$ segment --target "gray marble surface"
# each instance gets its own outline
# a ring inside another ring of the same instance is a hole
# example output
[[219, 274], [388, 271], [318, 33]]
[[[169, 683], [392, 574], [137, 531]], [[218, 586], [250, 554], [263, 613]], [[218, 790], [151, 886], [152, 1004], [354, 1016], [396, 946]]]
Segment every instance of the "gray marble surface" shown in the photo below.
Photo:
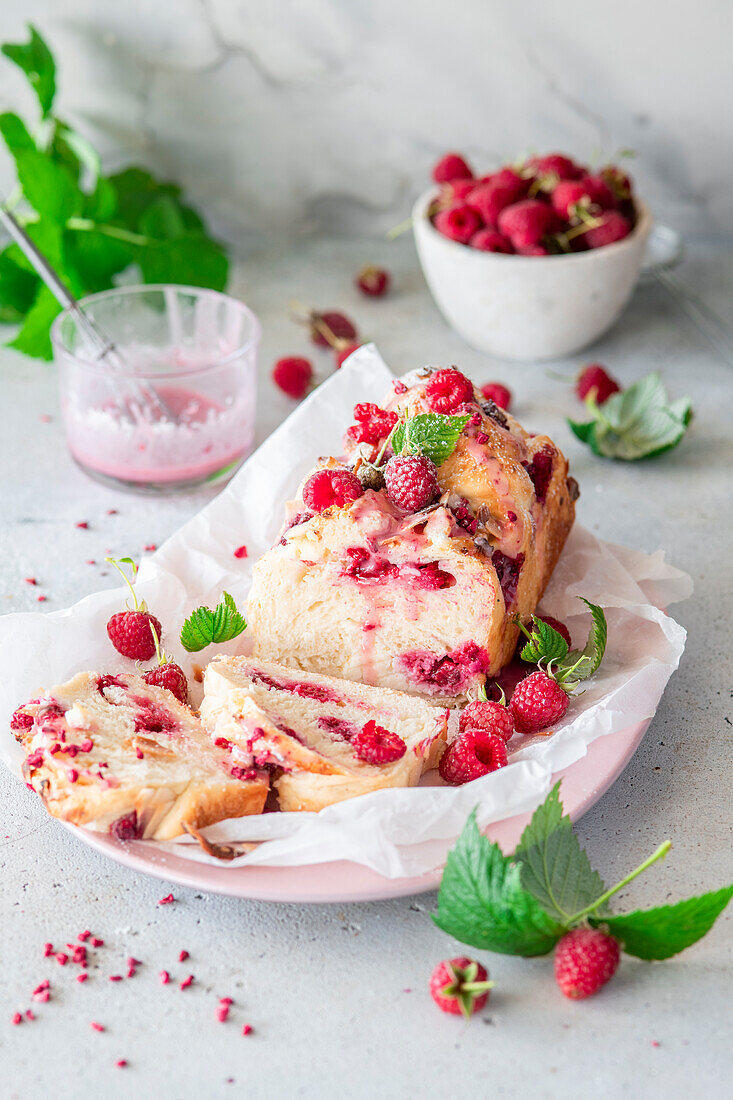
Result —
[[[379, 903], [306, 907], [238, 901], [174, 887], [175, 905], [156, 905], [170, 886], [110, 863], [47, 817], [36, 799], [0, 767], [0, 959], [0, 1095], [11, 1098], [124, 1096], [197, 1097], [455, 1097], [467, 1095], [547, 1098], [685, 1096], [702, 1090], [710, 1099], [729, 1095], [730, 915], [698, 945], [671, 962], [649, 965], [627, 959], [602, 995], [581, 1004], [568, 1003], [555, 988], [550, 960], [484, 956], [498, 985], [485, 1012], [468, 1025], [438, 1013], [426, 992], [431, 967], [458, 947], [429, 921], [435, 895]], [[625, 382], [658, 368], [673, 394], [691, 393], [697, 418], [682, 446], [657, 461], [622, 466], [596, 459], [572, 438], [563, 417], [579, 411], [570, 387], [550, 377], [547, 367], [493, 362], [464, 346], [438, 317], [421, 279], [410, 242], [320, 239], [292, 247], [254, 248], [237, 272], [233, 288], [262, 316], [265, 333], [261, 364], [260, 439], [287, 414], [291, 404], [268, 383], [269, 366], [279, 354], [308, 352], [306, 336], [286, 316], [290, 298], [351, 312], [394, 369], [454, 361], [478, 380], [501, 379], [513, 388], [517, 416], [530, 428], [546, 429], [567, 452], [582, 489], [579, 520], [608, 539], [649, 551], [664, 546], [672, 563], [692, 573], [696, 594], [675, 613], [689, 631], [688, 648], [640, 748], [620, 779], [578, 825], [580, 836], [602, 874], [613, 881], [669, 837], [674, 846], [666, 862], [633, 884], [619, 900], [627, 908], [665, 902], [730, 881], [730, 622], [731, 560], [726, 510], [730, 503], [730, 369], [659, 286], [641, 285], [619, 325], [591, 352]], [[4, 611], [38, 610], [37, 594], [49, 597], [42, 609], [58, 609], [115, 580], [103, 566], [85, 564], [159, 543], [208, 498], [205, 494], [154, 500], [117, 493], [85, 479], [65, 452], [52, 368], [2, 351], [0, 600]], [[692, 246], [679, 274], [709, 305], [725, 313], [733, 270], [730, 251], [702, 239]], [[107, 941], [85, 986], [42, 955], [44, 941], [63, 945], [87, 926]], [[386, 262], [394, 273], [395, 292], [383, 301], [364, 301], [350, 285], [354, 270], [371, 260]], [[52, 1002], [34, 1006], [38, 1019], [14, 1029], [9, 1018], [46, 976], [55, 984]], [[160, 969], [197, 975], [189, 990], [160, 986]], [[144, 962], [134, 980], [108, 984], [130, 954]], [[215, 1022], [216, 999], [227, 994], [237, 1001], [227, 1025]], [[581, 359], [552, 367], [570, 376]], [[185, 966], [176, 961], [181, 947], [192, 954]], [[107, 1026], [104, 1034], [90, 1030], [92, 1019]], [[240, 1035], [244, 1021], [255, 1028], [246, 1039]], [[329, 356], [316, 353], [324, 373]]]

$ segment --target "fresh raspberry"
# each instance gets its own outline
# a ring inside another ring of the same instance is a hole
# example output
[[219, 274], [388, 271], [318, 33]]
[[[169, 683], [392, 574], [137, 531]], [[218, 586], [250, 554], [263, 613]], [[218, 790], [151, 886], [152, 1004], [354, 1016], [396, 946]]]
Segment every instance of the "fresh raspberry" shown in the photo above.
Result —
[[313, 367], [308, 359], [301, 357], [285, 357], [280, 359], [275, 363], [272, 373], [273, 382], [285, 393], [296, 400], [302, 398], [310, 387], [313, 377]]
[[590, 204], [590, 194], [580, 181], [570, 180], [562, 180], [554, 189], [551, 196], [551, 204], [556, 213], [564, 220], [568, 221], [573, 213], [573, 208], [579, 205], [586, 206]]
[[318, 471], [309, 477], [303, 488], [303, 500], [307, 507], [315, 512], [321, 512], [332, 506], [342, 507], [346, 504], [355, 501], [363, 494], [363, 489], [357, 477], [351, 472], [345, 469], [338, 468]]
[[584, 368], [576, 380], [575, 391], [577, 395], [583, 402], [592, 392], [596, 405], [602, 405], [613, 393], [620, 392], [621, 388], [618, 383], [606, 370], [603, 366], [597, 363], [591, 363]]
[[378, 726], [374, 720], [367, 721], [362, 729], [353, 736], [351, 744], [357, 757], [368, 764], [379, 765], [392, 763], [400, 759], [405, 754], [407, 747], [403, 739], [396, 734], [382, 727]]
[[357, 342], [353, 342], [340, 349], [336, 349], [334, 353], [335, 363], [335, 369], [340, 369], [347, 358], [361, 347], [362, 345]]
[[583, 169], [568, 157], [560, 154], [550, 154], [543, 157], [533, 157], [527, 162], [527, 166], [533, 169], [536, 175], [540, 176], [555, 175], [561, 180], [578, 180], [583, 174]]
[[464, 956], [442, 961], [434, 970], [431, 976], [429, 985], [431, 997], [442, 1011], [449, 1014], [462, 1015], [467, 1018], [483, 1009], [488, 999], [490, 990], [494, 983], [488, 981], [488, 973], [482, 965]]
[[463, 157], [454, 153], [447, 153], [433, 166], [432, 177], [436, 183], [445, 183], [460, 179], [473, 179], [473, 172]]
[[432, 411], [441, 414], [450, 414], [455, 412], [461, 404], [472, 401], [474, 394], [473, 385], [468, 378], [454, 367], [437, 370], [432, 376], [426, 386], [425, 393]]
[[389, 287], [391, 281], [389, 273], [384, 269], [371, 265], [366, 265], [359, 273], [355, 281], [357, 288], [367, 296], [380, 297], [385, 294]]
[[556, 981], [565, 996], [574, 999], [581, 999], [593, 994], [609, 981], [618, 967], [620, 956], [620, 946], [615, 938], [597, 929], [589, 928], [574, 928], [560, 939], [555, 948], [554, 965]]
[[470, 247], [482, 251], [507, 254], [512, 254], [514, 249], [510, 241], [501, 234], [490, 228], [486, 227], [474, 233], [469, 242]]
[[177, 663], [171, 662], [166, 662], [145, 672], [142, 677], [148, 684], [164, 688], [172, 692], [175, 697], [183, 704], [188, 704], [188, 685], [186, 675]]
[[513, 717], [516, 730], [527, 735], [545, 729], [561, 719], [568, 707], [569, 698], [563, 688], [542, 669], [538, 669], [520, 682], [514, 690], [509, 707]]
[[483, 732], [500, 737], [504, 742], [508, 742], [514, 734], [514, 724], [508, 708], [500, 703], [489, 700], [476, 699], [472, 701], [463, 709], [459, 721], [459, 732], [463, 734], [470, 730]]
[[522, 176], [512, 168], [506, 166], [491, 175], [490, 181], [499, 186], [512, 188], [518, 198], [526, 195], [531, 185], [531, 180]]
[[510, 239], [515, 249], [522, 249], [542, 243], [544, 237], [558, 228], [558, 218], [550, 206], [536, 199], [525, 199], [504, 208], [498, 218], [498, 229]]
[[600, 225], [589, 228], [583, 235], [589, 249], [594, 249], [615, 243], [625, 238], [631, 231], [630, 222], [619, 211], [609, 210], [604, 214]]
[[506, 766], [507, 762], [506, 742], [503, 737], [485, 730], [471, 728], [460, 734], [450, 745], [442, 756], [439, 766], [440, 776], [450, 785], [461, 785]]
[[313, 311], [310, 316], [311, 339], [316, 345], [324, 347], [334, 347], [340, 341], [354, 341], [357, 336], [357, 329], [348, 317], [339, 312], [333, 311], [320, 312]]
[[437, 479], [437, 470], [435, 464], [426, 456], [397, 455], [389, 459], [384, 472], [386, 491], [391, 501], [408, 512], [416, 512], [432, 503], [440, 494], [440, 488]]
[[532, 244], [517, 249], [517, 253], [523, 256], [532, 257], [539, 257], [548, 256], [551, 254], [549, 249], [544, 244]]
[[459, 203], [437, 213], [434, 220], [434, 225], [437, 231], [446, 237], [461, 244], [468, 244], [471, 238], [481, 225], [481, 221], [477, 212], [465, 203]]
[[465, 178], [461, 179], [454, 179], [445, 184], [441, 190], [439, 201], [440, 205], [453, 205], [458, 202], [463, 202], [474, 188], [477, 183], [471, 178]]
[[506, 207], [520, 200], [524, 194], [524, 187], [511, 184], [504, 184], [493, 180], [488, 183], [478, 185], [470, 192], [466, 199], [466, 203], [475, 211], [486, 225], [493, 229], [497, 229], [499, 216]]
[[613, 209], [616, 205], [616, 198], [612, 190], [603, 178], [599, 175], [584, 175], [579, 182], [584, 189], [593, 204], [599, 206], [603, 209]]
[[161, 625], [158, 619], [146, 611], [137, 611], [128, 610], [112, 615], [107, 624], [107, 632], [111, 642], [118, 653], [132, 660], [149, 660], [154, 656], [156, 649], [152, 627], [160, 640], [161, 634]]
[[605, 182], [615, 197], [617, 201], [626, 201], [630, 199], [632, 194], [632, 186], [630, 178], [620, 169], [614, 165], [608, 165], [601, 169], [598, 174], [602, 181]]
[[501, 409], [508, 411], [510, 407], [512, 399], [511, 393], [507, 387], [498, 382], [490, 382], [480, 387], [480, 391], [485, 399], [491, 401]]
[[374, 403], [364, 402], [356, 405], [354, 409], [354, 416], [356, 423], [350, 431], [349, 440], [355, 443], [367, 443], [375, 445], [388, 436], [398, 420], [398, 416], [395, 412], [383, 409]]

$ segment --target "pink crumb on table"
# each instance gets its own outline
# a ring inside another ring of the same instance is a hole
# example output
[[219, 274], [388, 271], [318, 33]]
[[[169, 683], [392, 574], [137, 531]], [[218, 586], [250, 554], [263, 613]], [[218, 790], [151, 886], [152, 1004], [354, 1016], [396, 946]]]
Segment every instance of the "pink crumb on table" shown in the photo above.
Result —
[[107, 515], [114, 515], [118, 514], [118, 513], [117, 509], [112, 508], [107, 510]]
[[67, 964], [69, 957], [66, 953], [60, 952], [55, 955], [56, 960], [59, 965], [64, 966]]
[[242, 544], [233, 551], [233, 556], [238, 559], [242, 559], [247, 558], [248, 554], [246, 545]]
[[183, 962], [190, 957], [189, 953], [186, 949], [182, 949], [179, 954], [178, 959], [179, 962]]
[[76, 528], [81, 529], [88, 529], [89, 525], [87, 521], [80, 521], [75, 523]]
[[119, 1068], [123, 1068], [127, 1066], [128, 1064], [127, 1060], [123, 1058], [116, 1060], [115, 1066]]
[[30, 585], [35, 586], [37, 585], [37, 579], [34, 577], [28, 577], [24, 578], [25, 582]]
[[220, 1003], [216, 1011], [216, 1017], [219, 1022], [224, 1022], [227, 1020], [229, 1013], [229, 1005], [222, 1003]]
[[245, 1036], [249, 1035], [254, 1030], [250, 1024], [244, 1024], [242, 1030], [242, 1035]]
[[160, 905], [170, 904], [174, 902], [175, 899], [172, 893], [171, 893], [160, 899], [157, 904]]
[[27, 1020], [32, 1021], [36, 1019], [35, 1015], [30, 1008], [25, 1011], [25, 1016]]
[[118, 982], [123, 980], [123, 979], [122, 975], [115, 974], [110, 976], [109, 975], [108, 980], [112, 982]]
[[190, 974], [180, 982], [180, 987], [182, 990], [188, 988], [192, 984], [194, 980], [194, 974]]
[[159, 973], [159, 977], [162, 984], [168, 984], [170, 981], [170, 975], [168, 971], [163, 970]]
[[12, 1018], [12, 1024], [16, 1026], [23, 1022], [23, 1017], [20, 1012], [15, 1012]]
[[47, 600], [47, 596], [45, 595], [39, 595], [37, 598], [37, 602], [46, 602]]
[[93, 947], [98, 948], [104, 945], [104, 940], [100, 938], [92, 936], [90, 941]]
[[54, 949], [53, 944], [49, 942], [44, 945], [44, 952], [43, 950], [44, 957], [48, 957], [54, 954]]
[[85, 982], [88, 978], [89, 974], [85, 971], [76, 976], [76, 981], [80, 983]]
[[153, 552], [157, 549], [157, 545], [155, 543], [151, 543], [144, 546], [145, 551], [149, 552]]
[[104, 1032], [106, 1028], [102, 1024], [96, 1021], [91, 1021], [90, 1025], [92, 1029], [98, 1032]]
[[88, 930], [84, 930], [77, 935], [77, 940], [83, 943], [91, 937], [91, 932]]
[[52, 422], [52, 417], [48, 414], [44, 413], [39, 415], [39, 420], [43, 423], [48, 423]]

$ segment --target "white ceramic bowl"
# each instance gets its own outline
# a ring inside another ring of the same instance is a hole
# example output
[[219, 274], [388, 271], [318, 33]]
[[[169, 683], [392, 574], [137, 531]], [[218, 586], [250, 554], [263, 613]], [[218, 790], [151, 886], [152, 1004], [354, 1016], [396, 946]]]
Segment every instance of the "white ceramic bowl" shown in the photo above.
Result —
[[576, 353], [602, 335], [617, 320], [637, 281], [652, 220], [647, 208], [638, 203], [638, 223], [624, 240], [587, 252], [545, 257], [528, 257], [479, 251], [453, 241], [436, 232], [426, 213], [437, 193], [433, 187], [419, 198], [413, 209], [413, 230], [422, 269], [436, 303], [448, 323], [474, 348], [498, 357], [522, 361], [558, 358]]

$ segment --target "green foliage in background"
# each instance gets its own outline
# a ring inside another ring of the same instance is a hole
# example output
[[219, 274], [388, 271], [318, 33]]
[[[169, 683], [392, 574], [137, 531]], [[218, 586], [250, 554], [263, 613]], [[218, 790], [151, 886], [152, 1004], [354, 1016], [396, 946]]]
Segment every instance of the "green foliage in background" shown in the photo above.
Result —
[[[28, 43], [1, 45], [2, 54], [21, 69], [37, 95], [41, 120], [31, 128], [15, 112], [0, 113], [0, 133], [15, 164], [18, 183], [5, 202], [77, 297], [113, 287], [116, 276], [135, 264], [144, 283], [168, 282], [224, 289], [227, 280], [228, 262], [224, 247], [209, 236], [197, 211], [185, 203], [179, 186], [158, 180], [146, 169], [132, 166], [108, 176], [102, 175], [99, 156], [86, 138], [53, 113], [56, 85], [56, 65], [49, 48], [32, 25]], [[11, 243], [0, 252], [0, 323], [19, 323], [21, 327], [9, 345], [29, 356], [50, 359], [49, 327], [61, 308], [37, 276], [17, 245]]]

